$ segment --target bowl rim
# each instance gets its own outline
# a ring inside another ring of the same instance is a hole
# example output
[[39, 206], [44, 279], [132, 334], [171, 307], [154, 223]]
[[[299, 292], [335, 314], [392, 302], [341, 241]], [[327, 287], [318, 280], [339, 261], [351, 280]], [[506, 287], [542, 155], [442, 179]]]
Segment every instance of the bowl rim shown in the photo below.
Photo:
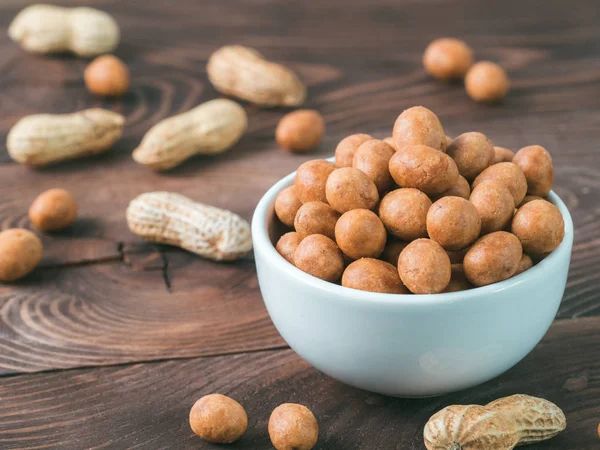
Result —
[[[453, 303], [467, 301], [476, 297], [485, 296], [509, 289], [515, 285], [523, 283], [541, 273], [546, 267], [558, 262], [566, 250], [570, 259], [570, 251], [566, 248], [572, 246], [574, 232], [572, 218], [565, 204], [554, 191], [550, 191], [548, 198], [559, 210], [562, 214], [565, 226], [565, 234], [560, 245], [545, 258], [537, 264], [523, 273], [500, 282], [463, 291], [434, 294], [394, 294], [378, 293], [358, 290], [325, 281], [304, 272], [297, 268], [282, 257], [277, 251], [270, 239], [267, 225], [270, 214], [274, 215], [274, 202], [277, 195], [284, 189], [292, 184], [296, 170], [281, 179], [268, 189], [259, 202], [254, 212], [252, 220], [252, 237], [255, 250], [264, 254], [268, 264], [278, 265], [289, 276], [307, 285], [336, 297], [343, 297], [349, 301], [357, 301], [378, 304], [417, 305], [428, 305]], [[328, 158], [327, 161], [333, 162], [335, 158]]]

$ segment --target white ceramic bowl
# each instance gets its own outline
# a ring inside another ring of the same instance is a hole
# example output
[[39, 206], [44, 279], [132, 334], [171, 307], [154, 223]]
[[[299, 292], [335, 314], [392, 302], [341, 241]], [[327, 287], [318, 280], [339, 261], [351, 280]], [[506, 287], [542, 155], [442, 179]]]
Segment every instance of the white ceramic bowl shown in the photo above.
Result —
[[515, 277], [499, 283], [462, 292], [428, 295], [402, 295], [371, 293], [347, 288], [320, 280], [297, 269], [278, 254], [272, 241], [277, 239], [277, 222], [274, 218], [274, 201], [278, 193], [293, 182], [294, 172], [274, 185], [259, 202], [253, 217], [252, 230], [258, 278], [264, 301], [273, 323], [292, 349], [320, 371], [344, 383], [367, 390], [392, 396], [413, 397], [433, 396], [471, 387], [500, 375], [524, 358], [541, 340], [555, 317], [565, 289], [573, 240], [573, 226], [571, 217], [564, 203], [552, 192], [549, 197], [562, 213], [565, 224], [565, 238], [558, 248], [534, 267]]

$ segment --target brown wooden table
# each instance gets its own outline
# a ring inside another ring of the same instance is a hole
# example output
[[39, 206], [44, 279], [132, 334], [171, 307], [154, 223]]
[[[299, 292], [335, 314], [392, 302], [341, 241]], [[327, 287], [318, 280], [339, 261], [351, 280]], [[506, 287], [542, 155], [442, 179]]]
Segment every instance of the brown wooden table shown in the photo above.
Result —
[[[193, 435], [186, 419], [194, 400], [212, 391], [231, 395], [245, 405], [251, 422], [247, 434], [233, 448], [269, 449], [266, 425], [271, 409], [283, 402], [300, 402], [313, 409], [321, 425], [320, 449], [423, 449], [422, 428], [431, 414], [450, 403], [482, 403], [516, 392], [546, 397], [564, 408], [569, 429], [554, 440], [530, 448], [580, 450], [600, 448], [596, 430], [600, 417], [600, 114], [600, 5], [597, 0], [539, 2], [531, 0], [480, 1], [242, 0], [131, 0], [68, 1], [62, 4], [90, 3], [113, 14], [121, 25], [122, 43], [116, 53], [129, 64], [134, 84], [123, 100], [100, 100], [86, 91], [81, 75], [87, 61], [66, 56], [47, 58], [27, 54], [0, 32], [0, 130], [2, 144], [10, 127], [24, 115], [43, 112], [64, 113], [98, 105], [127, 115], [125, 135], [112, 151], [101, 156], [32, 171], [11, 161], [3, 144], [0, 150], [0, 228], [30, 227], [26, 212], [34, 196], [50, 187], [64, 187], [75, 194], [80, 204], [80, 220], [70, 230], [43, 238], [46, 252], [42, 267], [18, 283], [0, 285], [0, 449], [168, 448], [214, 448]], [[176, 249], [145, 244], [129, 232], [123, 216], [128, 202], [140, 193], [153, 190], [176, 191], [200, 201], [231, 209], [250, 220], [255, 205], [268, 186], [309, 158], [330, 156], [342, 136], [363, 131], [382, 138], [388, 135], [395, 117], [405, 108], [420, 104], [437, 112], [450, 136], [473, 130], [483, 131], [500, 145], [515, 149], [535, 142], [551, 150], [556, 166], [555, 189], [568, 205], [575, 221], [576, 238], [567, 290], [556, 321], [541, 344], [512, 370], [480, 387], [430, 400], [392, 399], [347, 387], [322, 375], [289, 350], [272, 325], [263, 306], [251, 256], [233, 264], [213, 264]], [[206, 80], [205, 63], [211, 51], [225, 43], [239, 43], [258, 48], [270, 58], [287, 63], [309, 83], [308, 105], [323, 112], [328, 132], [316, 155], [294, 156], [277, 148], [273, 138], [274, 126], [285, 111], [247, 106], [250, 130], [236, 147], [222, 156], [192, 159], [170, 173], [156, 174], [134, 163], [131, 153], [151, 124], [219, 95]], [[499, 61], [510, 73], [514, 87], [502, 105], [490, 107], [471, 103], [460, 85], [442, 85], [426, 77], [419, 60], [428, 41], [443, 35], [464, 37], [475, 49], [478, 58]], [[4, 30], [27, 1], [5, 0], [0, 3], [0, 27]]]

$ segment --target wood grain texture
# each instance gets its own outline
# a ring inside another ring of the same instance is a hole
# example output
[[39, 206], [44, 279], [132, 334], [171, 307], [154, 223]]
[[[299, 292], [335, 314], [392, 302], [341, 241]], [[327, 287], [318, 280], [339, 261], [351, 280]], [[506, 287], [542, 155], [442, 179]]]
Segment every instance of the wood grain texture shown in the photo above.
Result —
[[[367, 132], [380, 137], [389, 136], [392, 123], [401, 110], [420, 103], [437, 112], [450, 135], [472, 130], [482, 131], [500, 145], [515, 149], [534, 143], [546, 146], [552, 152], [557, 170], [556, 191], [567, 200], [575, 221], [576, 241], [570, 280], [559, 319], [600, 314], [600, 277], [594, 267], [600, 260], [600, 229], [597, 225], [600, 169], [596, 143], [600, 140], [600, 55], [598, 48], [600, 29], [594, 19], [597, 6], [593, 0], [578, 2], [577, 9], [560, 0], [545, 2], [541, 9], [534, 0], [512, 0], [484, 7], [478, 0], [421, 2], [382, 0], [371, 2], [335, 0], [312, 6], [300, 1], [178, 1], [176, 7], [166, 7], [163, 1], [102, 1], [89, 3], [111, 12], [122, 26], [123, 38], [117, 53], [132, 69], [132, 89], [123, 99], [103, 100], [85, 91], [82, 74], [87, 61], [67, 56], [43, 57], [26, 54], [4, 34], [0, 34], [0, 142], [20, 116], [42, 112], [63, 113], [99, 105], [127, 115], [126, 135], [109, 154], [35, 171], [12, 163], [4, 148], [0, 147], [0, 228], [27, 224], [26, 213], [31, 200], [43, 189], [60, 186], [74, 192], [81, 206], [81, 222], [64, 235], [44, 237], [46, 267], [118, 259], [118, 246], [136, 241], [125, 225], [124, 214], [128, 201], [144, 191], [160, 189], [175, 191], [195, 199], [231, 209], [249, 219], [260, 196], [271, 184], [309, 158], [330, 156], [337, 142], [348, 133]], [[285, 111], [245, 106], [250, 118], [250, 132], [228, 153], [214, 157], [196, 157], [168, 174], [154, 174], [135, 164], [130, 155], [148, 129], [159, 120], [219, 96], [206, 79], [205, 62], [212, 51], [224, 44], [240, 42], [259, 49], [268, 57], [291, 65], [309, 85], [308, 107], [318, 108], [326, 118], [327, 135], [315, 155], [291, 155], [277, 148], [273, 138], [274, 127]], [[502, 105], [490, 107], [471, 103], [461, 86], [436, 83], [424, 74], [419, 60], [428, 41], [442, 35], [460, 35], [473, 46], [478, 58], [498, 61], [509, 70], [514, 88]], [[29, 2], [11, 0], [0, 5], [0, 27], [6, 28], [20, 8]], [[73, 0], [62, 4], [81, 4]]]
[[[515, 392], [543, 396], [563, 406], [569, 422], [566, 434], [531, 449], [587, 450], [599, 447], [595, 435], [600, 405], [600, 226], [600, 157], [600, 31], [597, 0], [579, 2], [519, 0], [484, 2], [477, 0], [357, 0], [314, 2], [295, 0], [179, 0], [175, 3], [156, 0], [59, 0], [57, 4], [95, 6], [113, 13], [122, 28], [122, 42], [116, 53], [131, 67], [132, 89], [121, 99], [103, 100], [85, 91], [82, 73], [88, 61], [67, 56], [43, 57], [27, 54], [0, 32], [0, 229], [30, 225], [26, 217], [29, 204], [43, 190], [58, 186], [73, 191], [80, 205], [80, 219], [70, 230], [42, 237], [46, 253], [41, 267], [21, 282], [0, 287], [0, 449], [31, 448], [211, 448], [193, 436], [186, 422], [190, 406], [199, 395], [219, 391], [241, 400], [250, 413], [250, 432], [235, 448], [270, 448], [265, 427], [272, 407], [287, 400], [309, 405], [321, 421], [321, 449], [422, 449], [422, 428], [430, 414], [451, 403], [482, 403]], [[288, 350], [273, 327], [262, 304], [251, 256], [235, 264], [215, 264], [175, 249], [144, 244], [127, 230], [124, 213], [129, 201], [145, 191], [166, 190], [234, 211], [248, 220], [265, 189], [307, 159], [331, 156], [338, 141], [349, 133], [364, 132], [383, 138], [389, 135], [395, 118], [403, 109], [419, 104], [436, 111], [450, 136], [474, 130], [486, 133], [496, 144], [516, 150], [525, 145], [540, 144], [551, 150], [556, 168], [555, 189], [568, 205], [575, 223], [575, 243], [567, 291], [558, 315], [559, 320], [534, 352], [509, 373], [478, 388], [431, 400], [395, 400], [352, 389], [321, 375]], [[130, 155], [146, 131], [160, 120], [219, 96], [206, 79], [205, 62], [214, 49], [233, 42], [255, 47], [267, 57], [291, 66], [310, 86], [306, 107], [318, 109], [326, 119], [326, 136], [314, 155], [293, 155], [278, 148], [273, 136], [276, 123], [288, 110], [258, 108], [244, 103], [249, 119], [249, 132], [230, 152], [212, 157], [197, 157], [162, 175], [135, 164]], [[96, 106], [111, 109], [128, 117], [124, 136], [108, 154], [36, 170], [14, 164], [5, 150], [5, 138], [11, 126], [24, 115], [44, 112], [65, 113]], [[498, 61], [510, 72], [513, 89], [502, 105], [487, 106], [471, 103], [460, 84], [444, 85], [428, 78], [419, 61], [427, 42], [442, 35], [460, 36], [474, 47], [477, 58]], [[21, 7], [38, 1], [6, 0], [0, 2], [0, 29], [5, 29]], [[118, 364], [122, 365], [22, 375], [18, 373]], [[132, 362], [172, 359], [128, 366]]]
[[123, 261], [89, 266], [41, 270], [15, 285], [0, 287], [0, 374], [172, 358], [178, 358], [231, 353], [284, 347], [284, 343], [271, 323], [260, 296], [252, 257], [248, 257], [234, 264], [223, 264], [218, 271], [212, 270], [212, 262], [191, 259], [182, 252], [172, 252], [168, 256], [159, 250], [150, 251], [143, 247], [123, 249]]
[[[4, 449], [64, 448], [73, 449], [108, 448], [181, 449], [216, 448], [193, 435], [188, 424], [189, 409], [198, 397], [216, 392], [232, 396], [246, 408], [249, 418], [249, 432], [232, 448], [249, 449], [270, 449], [266, 424], [272, 409], [284, 402], [295, 402], [307, 405], [315, 414], [320, 424], [320, 439], [316, 449], [345, 450], [424, 450], [422, 434], [424, 424], [434, 412], [451, 404], [484, 404], [503, 396], [521, 393], [547, 398], [560, 406], [567, 416], [567, 430], [552, 440], [528, 447], [534, 450], [590, 450], [598, 448], [597, 426], [600, 398], [600, 317], [556, 322], [544, 341], [523, 361], [504, 375], [481, 386], [458, 393], [430, 399], [412, 400], [390, 398], [351, 388], [335, 381], [318, 372], [289, 350], [93, 369], [0, 378], [0, 396], [3, 400], [0, 418], [0, 446]], [[564, 355], [559, 364], [555, 359], [556, 355]]]
[[[474, 129], [486, 133], [498, 144], [514, 149], [537, 142], [551, 150], [556, 166], [556, 189], [573, 213], [576, 239], [567, 289], [558, 319], [600, 315], [600, 207], [600, 159], [596, 148], [600, 138], [600, 76], [600, 29], [594, 19], [595, 1], [586, 0], [574, 8], [561, 1], [548, 1], [540, 10], [533, 1], [511, 1], [484, 7], [476, 0], [432, 2], [360, 1], [333, 1], [310, 5], [300, 1], [179, 1], [172, 9], [157, 0], [122, 2], [108, 0], [92, 3], [114, 14], [124, 34], [117, 52], [132, 69], [132, 90], [122, 99], [102, 100], [85, 91], [82, 74], [87, 61], [67, 56], [43, 57], [26, 54], [0, 32], [0, 229], [30, 225], [27, 219], [28, 206], [41, 190], [60, 186], [74, 193], [80, 206], [80, 219], [70, 230], [43, 237], [45, 256], [40, 269], [18, 284], [0, 286], [0, 372], [30, 371], [241, 351], [282, 346], [262, 307], [251, 260], [237, 265], [217, 265], [176, 250], [143, 244], [126, 229], [125, 212], [128, 202], [142, 192], [160, 189], [178, 192], [197, 200], [235, 211], [249, 220], [261, 195], [271, 184], [309, 158], [331, 156], [337, 142], [348, 133], [365, 132], [385, 138], [397, 114], [406, 107], [422, 103], [438, 113], [450, 136]], [[222, 44], [239, 42], [258, 48], [268, 57], [291, 65], [309, 84], [308, 106], [321, 110], [327, 123], [327, 135], [315, 155], [292, 155], [276, 147], [273, 128], [285, 111], [245, 105], [250, 121], [249, 133], [230, 152], [212, 157], [198, 157], [165, 174], [154, 173], [132, 162], [131, 153], [147, 130], [159, 120], [219, 96], [206, 79], [205, 64], [210, 53]], [[65, 113], [94, 106], [106, 107], [126, 115], [125, 137], [106, 155], [34, 170], [12, 163], [3, 146], [7, 131], [22, 115], [43, 112]], [[421, 52], [432, 38], [447, 34], [461, 36], [473, 45], [478, 57], [499, 61], [510, 71], [514, 89], [502, 105], [490, 107], [471, 103], [460, 85], [444, 85], [427, 78], [420, 65]], [[0, 28], [5, 28], [25, 2], [12, 1], [0, 3]], [[219, 325], [230, 311], [236, 319], [221, 331], [209, 325], [213, 311]], [[240, 297], [234, 309], [226, 300], [233, 292]], [[154, 334], [157, 320], [168, 339]], [[256, 342], [243, 341], [252, 332]]]

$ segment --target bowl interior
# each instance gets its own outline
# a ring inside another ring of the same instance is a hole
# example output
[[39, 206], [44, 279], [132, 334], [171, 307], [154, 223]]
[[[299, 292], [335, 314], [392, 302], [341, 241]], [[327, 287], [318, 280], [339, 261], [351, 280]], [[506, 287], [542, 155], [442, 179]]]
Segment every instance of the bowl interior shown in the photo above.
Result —
[[[270, 264], [276, 264], [281, 266], [292, 276], [318, 289], [326, 291], [331, 294], [349, 299], [356, 299], [359, 295], [361, 300], [388, 303], [426, 304], [464, 300], [509, 288], [514, 284], [522, 282], [539, 271], [543, 270], [546, 265], [552, 264], [554, 259], [564, 257], [570, 257], [570, 249], [573, 239], [573, 225], [571, 216], [566, 206], [552, 190], [547, 199], [557, 206], [563, 217], [565, 225], [565, 236], [558, 248], [532, 268], [516, 276], [504, 281], [481, 287], [477, 287], [466, 291], [427, 295], [405, 294], [384, 294], [359, 291], [324, 281], [303, 272], [285, 260], [275, 249], [275, 245], [280, 236], [290, 230], [276, 219], [274, 211], [274, 201], [280, 191], [293, 184], [295, 171], [282, 179], [268, 190], [258, 204], [252, 220], [252, 231], [255, 249], [262, 252]], [[333, 157], [328, 160], [333, 161]]]

